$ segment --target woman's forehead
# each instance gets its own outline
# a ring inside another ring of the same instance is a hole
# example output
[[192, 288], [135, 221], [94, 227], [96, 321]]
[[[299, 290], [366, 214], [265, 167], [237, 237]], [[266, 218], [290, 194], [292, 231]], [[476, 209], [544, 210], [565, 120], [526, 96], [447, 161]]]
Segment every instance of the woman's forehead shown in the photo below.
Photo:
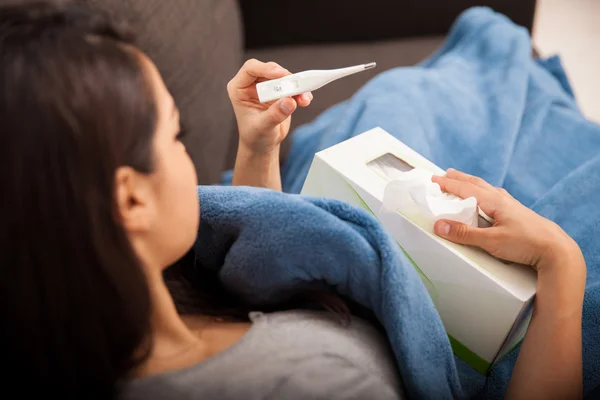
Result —
[[167, 123], [177, 117], [178, 117], [178, 111], [173, 98], [167, 88], [156, 66], [144, 53], [140, 52], [141, 63], [152, 91], [157, 109], [159, 124]]

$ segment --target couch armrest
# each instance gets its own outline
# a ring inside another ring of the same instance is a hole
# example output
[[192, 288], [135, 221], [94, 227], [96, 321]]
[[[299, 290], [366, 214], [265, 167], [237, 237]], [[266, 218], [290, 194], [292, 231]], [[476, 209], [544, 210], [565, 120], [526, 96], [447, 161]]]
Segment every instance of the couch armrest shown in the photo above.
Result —
[[518, 24], [527, 27], [531, 32], [537, 0], [366, 0], [238, 0], [242, 10], [245, 29], [246, 49], [283, 45], [372, 41], [415, 36], [442, 35], [446, 34], [457, 16], [467, 8], [477, 5], [486, 5], [497, 11], [506, 15]]

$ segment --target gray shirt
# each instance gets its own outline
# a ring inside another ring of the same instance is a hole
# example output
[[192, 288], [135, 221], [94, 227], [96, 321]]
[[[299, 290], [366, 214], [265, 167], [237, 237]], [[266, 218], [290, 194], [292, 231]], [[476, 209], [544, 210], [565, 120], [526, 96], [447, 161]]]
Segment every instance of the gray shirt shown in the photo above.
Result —
[[126, 385], [121, 396], [123, 400], [145, 399], [186, 399], [227, 400], [280, 399], [291, 400], [310, 399], [345, 400], [354, 399], [383, 400], [395, 400], [403, 398], [399, 376], [389, 345], [383, 336], [369, 324], [355, 317], [349, 325], [341, 325], [331, 314], [320, 312], [288, 311], [269, 314], [251, 313], [252, 326], [242, 338], [227, 350], [197, 365], [180, 370], [135, 380]]

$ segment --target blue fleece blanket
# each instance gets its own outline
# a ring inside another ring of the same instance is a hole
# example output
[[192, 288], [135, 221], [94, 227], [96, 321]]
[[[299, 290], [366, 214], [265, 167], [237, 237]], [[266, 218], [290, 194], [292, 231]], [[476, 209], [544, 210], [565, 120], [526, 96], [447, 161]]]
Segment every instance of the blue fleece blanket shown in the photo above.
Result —
[[[586, 394], [600, 384], [600, 244], [597, 239], [600, 227], [600, 126], [585, 119], [579, 110], [558, 58], [533, 60], [528, 32], [487, 8], [474, 8], [460, 15], [442, 49], [417, 67], [393, 69], [376, 77], [349, 100], [331, 108], [311, 124], [300, 127], [293, 135], [291, 152], [282, 171], [284, 191], [295, 194], [300, 192], [314, 153], [379, 125], [442, 168], [453, 167], [482, 177], [494, 185], [504, 187], [527, 206], [560, 224], [581, 246], [588, 264], [588, 281], [584, 309], [583, 336], [584, 381]], [[233, 290], [256, 302], [276, 301], [297, 288], [326, 284], [372, 309], [384, 325], [400, 367], [400, 371], [410, 397], [438, 399], [469, 397], [503, 398], [518, 351], [493, 368], [487, 380], [454, 356], [429, 297], [412, 267], [373, 219], [364, 213], [337, 202], [242, 188], [199, 188], [203, 216], [196, 248], [201, 266], [221, 269], [221, 279]]]

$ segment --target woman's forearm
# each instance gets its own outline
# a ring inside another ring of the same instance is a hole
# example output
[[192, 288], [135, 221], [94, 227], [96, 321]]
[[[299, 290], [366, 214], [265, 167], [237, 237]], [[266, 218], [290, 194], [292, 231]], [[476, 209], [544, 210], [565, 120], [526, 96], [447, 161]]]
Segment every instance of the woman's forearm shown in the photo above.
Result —
[[257, 153], [240, 143], [235, 164], [232, 184], [235, 186], [247, 186], [262, 187], [280, 191], [282, 190], [279, 160], [279, 147], [267, 152], [261, 153]]
[[520, 399], [575, 399], [582, 398], [582, 340], [581, 333], [583, 298], [585, 290], [585, 263], [578, 256], [566, 258], [556, 263], [564, 263], [558, 268], [541, 269], [538, 278], [538, 287], [533, 315], [528, 331], [522, 344], [518, 359], [511, 380], [506, 398], [511, 400]]

